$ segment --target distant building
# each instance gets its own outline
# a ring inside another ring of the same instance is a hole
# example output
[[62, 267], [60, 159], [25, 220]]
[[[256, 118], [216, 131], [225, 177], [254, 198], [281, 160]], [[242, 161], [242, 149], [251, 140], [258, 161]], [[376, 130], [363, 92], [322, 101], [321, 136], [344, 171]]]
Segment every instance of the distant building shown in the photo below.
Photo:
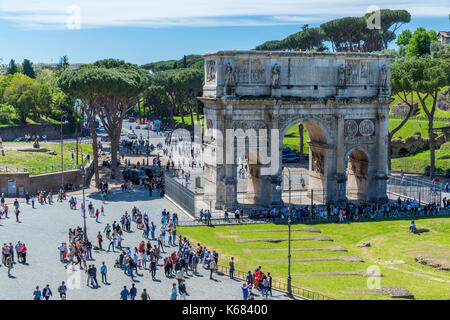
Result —
[[444, 45], [450, 44], [450, 31], [440, 31], [437, 36], [438, 40]]

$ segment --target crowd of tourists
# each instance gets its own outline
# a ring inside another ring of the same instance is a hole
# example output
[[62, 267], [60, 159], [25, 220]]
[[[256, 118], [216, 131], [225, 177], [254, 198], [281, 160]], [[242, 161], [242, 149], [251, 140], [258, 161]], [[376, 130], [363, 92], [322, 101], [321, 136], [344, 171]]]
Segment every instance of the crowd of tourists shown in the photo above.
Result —
[[[3, 244], [2, 251], [2, 264], [7, 268], [8, 272], [8, 277], [11, 277], [11, 271], [15, 263], [18, 263], [26, 264], [27, 247], [26, 247], [25, 243], [21, 243], [19, 240], [15, 246], [10, 242], [9, 245], [5, 243]], [[15, 261], [15, 257], [14, 252], [16, 252], [16, 254], [17, 262]]]
[[[362, 218], [367, 219], [384, 218], [388, 219], [390, 218], [403, 216], [410, 217], [420, 216], [439, 215], [442, 208], [446, 208], [450, 206], [450, 201], [443, 197], [444, 206], [442, 207], [435, 203], [425, 204], [421, 204], [415, 199], [407, 199], [403, 200], [399, 198], [395, 201], [391, 201], [385, 204], [361, 203], [348, 203], [342, 207], [330, 205], [322, 206], [318, 206], [314, 204], [311, 206], [295, 206], [291, 207], [291, 220], [298, 221], [311, 218], [342, 222], [347, 222], [351, 221], [356, 222]], [[254, 210], [248, 213], [249, 218], [258, 219], [287, 219], [289, 214], [289, 207], [280, 209], [276, 208], [261, 210]], [[224, 219], [228, 219], [228, 213], [226, 210]], [[237, 209], [242, 217], [242, 209]], [[236, 213], [234, 218], [238, 219], [238, 214]]]

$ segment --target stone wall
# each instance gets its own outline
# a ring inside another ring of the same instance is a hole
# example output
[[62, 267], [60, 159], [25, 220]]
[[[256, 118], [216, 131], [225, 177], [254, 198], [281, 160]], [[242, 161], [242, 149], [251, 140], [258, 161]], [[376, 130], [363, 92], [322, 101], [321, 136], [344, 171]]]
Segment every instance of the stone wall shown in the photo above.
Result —
[[[412, 136], [408, 137], [404, 139], [398, 138], [393, 138], [391, 142], [391, 155], [395, 157], [396, 156], [405, 156], [417, 153], [418, 152], [429, 149], [429, 138], [423, 138], [420, 133], [416, 133]], [[435, 146], [438, 150], [442, 145], [450, 140], [450, 134], [444, 132], [436, 137], [435, 142]]]
[[[58, 191], [61, 184], [61, 172], [57, 173], [43, 174], [42, 175], [30, 176], [28, 171], [23, 173], [0, 173], [0, 192], [6, 193], [4, 195], [17, 196], [22, 196], [27, 192], [31, 194], [43, 189], [49, 191]], [[69, 171], [64, 171], [64, 184], [72, 184], [78, 188], [82, 183], [82, 176], [79, 170], [73, 170]]]
[[[0, 173], [0, 192], [6, 195], [12, 195], [10, 196], [19, 195], [23, 195], [29, 190], [30, 186], [30, 179], [28, 171], [23, 173]], [[15, 184], [15, 189], [14, 187]]]
[[[57, 172], [59, 173], [54, 173], [38, 175], [30, 177], [30, 193], [34, 193], [38, 191], [43, 189], [49, 191], [58, 191], [61, 185], [61, 172]], [[73, 170], [69, 171], [64, 171], [64, 185], [69, 184], [73, 184], [76, 188], [83, 184], [82, 177], [80, 170]]]
[[60, 132], [61, 128], [60, 125], [46, 125], [28, 124], [30, 125], [17, 126], [13, 126], [0, 128], [0, 136], [3, 141], [10, 141], [15, 139], [19, 137], [23, 137], [25, 134], [36, 135], [43, 136], [41, 135], [46, 135], [48, 139], [59, 139], [61, 135]]

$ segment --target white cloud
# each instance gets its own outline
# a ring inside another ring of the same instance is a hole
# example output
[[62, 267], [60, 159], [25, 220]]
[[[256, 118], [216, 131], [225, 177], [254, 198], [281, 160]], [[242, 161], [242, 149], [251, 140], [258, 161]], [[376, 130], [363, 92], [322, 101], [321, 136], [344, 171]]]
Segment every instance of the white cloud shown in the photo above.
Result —
[[82, 28], [113, 26], [142, 26], [151, 27], [174, 26], [241, 26], [310, 23], [318, 22], [337, 17], [363, 15], [369, 6], [377, 5], [381, 8], [406, 9], [415, 17], [446, 17], [449, 13], [447, 0], [430, 0], [425, 7], [422, 0], [410, 0], [372, 1], [364, 0], [356, 2], [351, 0], [317, 0], [313, 2], [308, 0], [163, 0], [70, 0], [0, 0], [0, 18], [14, 22], [26, 28], [66, 28], [67, 22], [71, 17], [67, 10], [70, 6], [76, 6], [80, 8], [80, 14], [79, 18]]

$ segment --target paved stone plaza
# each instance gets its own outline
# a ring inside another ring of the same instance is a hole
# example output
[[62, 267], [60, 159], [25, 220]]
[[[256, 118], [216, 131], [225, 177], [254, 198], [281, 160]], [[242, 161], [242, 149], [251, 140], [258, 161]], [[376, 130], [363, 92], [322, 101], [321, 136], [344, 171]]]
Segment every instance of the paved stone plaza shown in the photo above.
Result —
[[[3, 264], [0, 268], [0, 281], [2, 288], [0, 299], [32, 299], [32, 293], [37, 284], [42, 290], [48, 283], [53, 293], [52, 299], [60, 299], [57, 289], [61, 282], [76, 284], [78, 273], [64, 270], [64, 266], [59, 260], [59, 253], [57, 247], [63, 242], [68, 242], [68, 228], [83, 226], [80, 210], [70, 210], [68, 200], [61, 203], [36, 205], [36, 210], [22, 202], [20, 206], [20, 223], [17, 223], [12, 209], [10, 209], [9, 218], [0, 220], [0, 244], [21, 241], [27, 245], [27, 265], [15, 264], [11, 272], [13, 277], [8, 278], [7, 269]], [[147, 192], [138, 189], [125, 194], [118, 190], [113, 190], [109, 199], [104, 205], [106, 216], [100, 216], [99, 223], [87, 215], [87, 224], [88, 236], [94, 247], [97, 245], [96, 236], [99, 231], [103, 231], [107, 223], [112, 224], [114, 220], [118, 221], [125, 211], [131, 212], [132, 207], [136, 206], [149, 214], [150, 221], [154, 221], [159, 231], [161, 212], [164, 207], [171, 212], [178, 212], [180, 220], [186, 218], [177, 207], [167, 200], [153, 197], [150, 201]], [[93, 251], [94, 261], [88, 261], [88, 265], [93, 262], [97, 268], [97, 279], [100, 286], [96, 289], [86, 286], [87, 277], [83, 270], [79, 274], [79, 289], [68, 289], [67, 299], [119, 299], [119, 294], [123, 286], [131, 287], [132, 280], [119, 269], [112, 267], [120, 252]], [[199, 267], [199, 275], [192, 277], [186, 277], [187, 299], [205, 299], [212, 300], [227, 299], [242, 300], [241, 286], [242, 282], [223, 275], [214, 274], [215, 281], [209, 279], [209, 272]], [[177, 280], [166, 278], [161, 264], [164, 260], [160, 259], [156, 277], [157, 281], [152, 281], [148, 270], [139, 269], [139, 275], [133, 279], [138, 291], [138, 298], [145, 287], [153, 299], [169, 300], [171, 284]], [[142, 233], [132, 222], [131, 233], [124, 232], [123, 246], [135, 248], [142, 239]], [[108, 270], [108, 286], [101, 283], [100, 267], [103, 260], [107, 264]], [[101, 207], [100, 196], [96, 193], [86, 196], [86, 206], [91, 200], [95, 208]], [[285, 299], [282, 293], [273, 290], [274, 299]], [[169, 252], [177, 251], [177, 247], [165, 247], [163, 257]], [[78, 208], [83, 196], [77, 195]], [[103, 247], [107, 247], [107, 240], [104, 235]], [[221, 262], [226, 265], [228, 261]], [[156, 241], [151, 241], [153, 246]], [[261, 299], [260, 295], [255, 299]]]

